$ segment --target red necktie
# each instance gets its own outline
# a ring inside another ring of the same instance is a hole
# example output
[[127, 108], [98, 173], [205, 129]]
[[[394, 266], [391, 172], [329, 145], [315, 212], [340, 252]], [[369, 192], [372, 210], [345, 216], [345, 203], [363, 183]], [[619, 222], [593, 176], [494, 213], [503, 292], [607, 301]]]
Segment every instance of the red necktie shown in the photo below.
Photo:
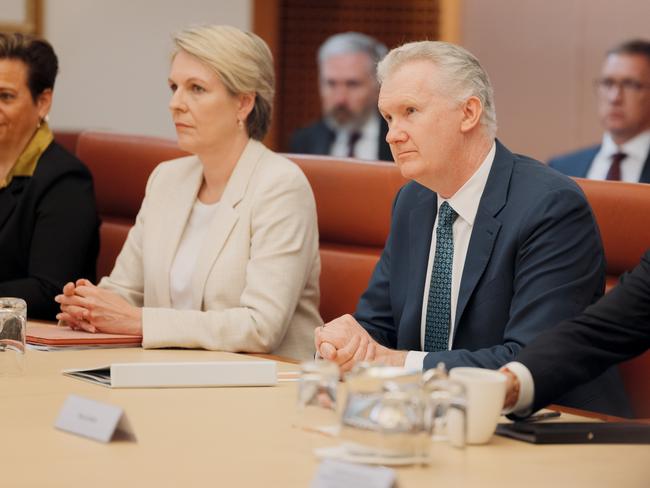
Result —
[[355, 147], [357, 143], [361, 136], [361, 134], [359, 131], [355, 131], [351, 133], [350, 133], [348, 141], [348, 157], [354, 157], [355, 155], [354, 150], [355, 152]]
[[609, 170], [606, 177], [607, 180], [617, 181], [621, 181], [621, 163], [628, 155], [619, 151], [611, 156], [612, 162]]

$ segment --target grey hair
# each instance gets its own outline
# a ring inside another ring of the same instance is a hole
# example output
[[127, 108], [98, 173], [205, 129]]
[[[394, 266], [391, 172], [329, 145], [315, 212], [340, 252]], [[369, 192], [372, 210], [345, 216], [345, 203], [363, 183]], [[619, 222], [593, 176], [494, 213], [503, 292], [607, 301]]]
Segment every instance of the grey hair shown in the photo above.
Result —
[[493, 89], [488, 76], [476, 57], [460, 46], [440, 41], [420, 41], [405, 44], [390, 51], [384, 59], [378, 64], [377, 74], [380, 85], [390, 75], [403, 65], [409, 62], [422, 60], [431, 62], [440, 70], [444, 78], [443, 84], [458, 102], [462, 102], [473, 96], [477, 97], [481, 102], [483, 109], [481, 117], [481, 123], [491, 138], [496, 137], [497, 123]]
[[351, 53], [365, 53], [371, 59], [373, 71], [378, 62], [385, 56], [388, 51], [387, 47], [376, 39], [367, 35], [356, 32], [346, 32], [334, 35], [328, 38], [320, 47], [317, 54], [317, 59], [319, 68], [324, 61], [333, 56]]

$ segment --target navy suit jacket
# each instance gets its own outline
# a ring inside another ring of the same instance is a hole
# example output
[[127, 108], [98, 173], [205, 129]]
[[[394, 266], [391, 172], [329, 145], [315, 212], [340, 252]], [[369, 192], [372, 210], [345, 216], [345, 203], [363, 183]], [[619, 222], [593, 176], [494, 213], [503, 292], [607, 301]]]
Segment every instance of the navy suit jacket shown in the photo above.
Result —
[[628, 274], [623, 276], [620, 283], [610, 292], [576, 318], [564, 322], [537, 337], [529, 346], [524, 348], [518, 358], [531, 371], [535, 385], [534, 410], [543, 407], [574, 387], [600, 374], [611, 365], [633, 357], [650, 348], [650, 252], [648, 250], [638, 266]]
[[[448, 368], [463, 366], [497, 368], [514, 359], [520, 349], [545, 329], [577, 314], [603, 294], [605, 266], [599, 231], [585, 196], [572, 180], [531, 159], [513, 154], [497, 141], [495, 158], [476, 215], [460, 285], [453, 332], [452, 351], [429, 352], [424, 361], [425, 368], [431, 368], [443, 361]], [[355, 317], [377, 341], [386, 346], [402, 350], [421, 350], [421, 320], [427, 265], [437, 207], [437, 194], [415, 182], [410, 182], [401, 189], [395, 200], [389, 237], [369, 284], [358, 305]], [[565, 403], [578, 408], [589, 408], [614, 414], [631, 413], [617, 370], [611, 370], [583, 391], [568, 399]]]
[[[336, 134], [327, 126], [323, 120], [321, 120], [311, 125], [295, 131], [291, 138], [289, 151], [292, 153], [330, 155], [330, 149], [335, 139]], [[378, 159], [384, 161], [393, 161], [392, 153], [386, 139], [388, 129], [385, 120], [380, 117], [380, 129], [378, 145], [379, 149], [379, 155]]]
[[[553, 168], [568, 176], [585, 178], [595, 157], [600, 150], [601, 146], [597, 145], [554, 158], [548, 161], [548, 165]], [[650, 183], [650, 151], [649, 151], [640, 177], [639, 182], [644, 183]]]

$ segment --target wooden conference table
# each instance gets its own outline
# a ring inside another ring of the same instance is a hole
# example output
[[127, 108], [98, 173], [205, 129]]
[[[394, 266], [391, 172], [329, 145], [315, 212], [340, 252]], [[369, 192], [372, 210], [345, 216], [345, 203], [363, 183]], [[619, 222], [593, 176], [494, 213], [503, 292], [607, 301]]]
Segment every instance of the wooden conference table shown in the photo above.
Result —
[[[63, 376], [61, 369], [99, 366], [113, 362], [243, 360], [259, 359], [249, 356], [218, 352], [175, 350], [145, 350], [134, 348], [51, 352], [27, 351], [24, 376], [17, 378], [0, 378], [0, 487], [153, 486], [308, 487], [320, 462], [312, 453], [312, 448], [337, 444], [337, 440], [292, 427], [297, 384], [293, 382], [279, 383], [276, 387], [251, 388], [141, 389], [110, 389]], [[438, 442], [433, 445], [433, 462], [428, 466], [397, 467], [399, 486], [510, 487], [563, 486], [582, 487], [650, 487], [650, 446], [608, 445], [581, 445], [535, 446], [495, 436], [487, 446], [473, 446], [460, 450]], [[70, 393], [123, 407], [137, 437], [137, 442], [119, 441], [103, 444], [56, 430], [53, 426], [61, 406]], [[298, 365], [280, 362], [278, 371], [295, 371]]]

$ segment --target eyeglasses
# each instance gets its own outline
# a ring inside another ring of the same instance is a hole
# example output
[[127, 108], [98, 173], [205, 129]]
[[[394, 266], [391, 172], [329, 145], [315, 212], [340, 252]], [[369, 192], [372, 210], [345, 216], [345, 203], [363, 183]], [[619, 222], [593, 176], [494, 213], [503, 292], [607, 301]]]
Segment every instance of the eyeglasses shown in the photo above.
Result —
[[628, 94], [637, 94], [646, 89], [650, 88], [650, 83], [643, 83], [637, 80], [631, 79], [626, 79], [618, 80], [611, 78], [600, 78], [595, 80], [595, 85], [600, 92], [605, 93], [609, 93], [614, 88]]

